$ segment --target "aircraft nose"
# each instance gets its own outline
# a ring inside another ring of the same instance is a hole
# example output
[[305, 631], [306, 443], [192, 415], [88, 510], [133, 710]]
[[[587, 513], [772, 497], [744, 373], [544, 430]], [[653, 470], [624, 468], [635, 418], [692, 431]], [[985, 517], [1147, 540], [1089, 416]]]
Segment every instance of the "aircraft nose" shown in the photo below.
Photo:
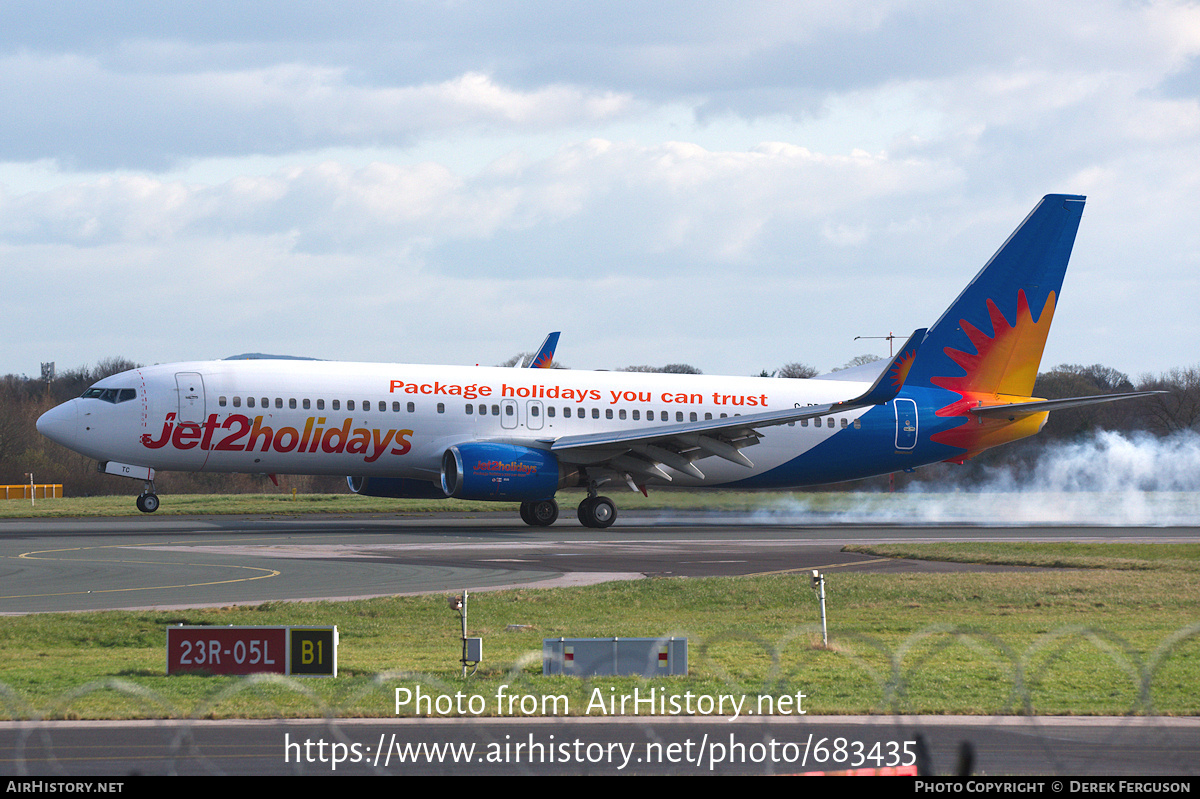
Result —
[[78, 417], [76, 400], [71, 400], [56, 407], [46, 412], [37, 420], [36, 427], [41, 434], [61, 445], [71, 448], [75, 443], [78, 427]]

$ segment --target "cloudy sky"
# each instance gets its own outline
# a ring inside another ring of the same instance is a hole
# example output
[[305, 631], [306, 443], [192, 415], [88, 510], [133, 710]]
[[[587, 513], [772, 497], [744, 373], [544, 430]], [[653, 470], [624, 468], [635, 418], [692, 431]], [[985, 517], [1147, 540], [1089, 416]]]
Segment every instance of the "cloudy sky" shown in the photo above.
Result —
[[911, 0], [636, 4], [600, 2], [17, 2], [0, 4], [0, 319], [0, 373], [37, 374], [41, 360], [69, 369], [115, 355], [146, 363], [215, 358], [252, 351], [352, 360], [495, 364], [561, 329], [558, 359], [577, 369], [688, 362], [709, 373], [751, 374], [799, 360], [827, 370], [863, 353], [887, 355], [887, 343], [853, 338], [905, 333], [933, 322], [1044, 193], [1086, 193], [1088, 202], [1043, 365], [1102, 362], [1135, 376], [1200, 362], [1200, 5], [1183, 2], [970, 3]]

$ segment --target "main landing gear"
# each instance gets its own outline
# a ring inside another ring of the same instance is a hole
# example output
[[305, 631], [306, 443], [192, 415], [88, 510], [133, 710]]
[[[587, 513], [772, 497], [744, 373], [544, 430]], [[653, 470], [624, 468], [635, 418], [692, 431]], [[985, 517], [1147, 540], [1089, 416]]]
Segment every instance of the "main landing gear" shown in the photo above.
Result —
[[607, 479], [589, 479], [586, 498], [578, 505], [577, 514], [580, 523], [586, 527], [600, 529], [608, 528], [614, 523], [617, 517], [617, 510], [612, 500], [603, 496], [598, 496], [598, 489]]
[[[612, 525], [617, 518], [617, 509], [610, 498], [591, 494], [579, 504], [577, 513], [579, 521], [586, 527], [603, 529]], [[523, 521], [532, 526], [550, 526], [558, 519], [559, 511], [557, 502], [553, 499], [521, 502], [520, 514]]]
[[552, 498], [543, 500], [522, 502], [520, 506], [520, 514], [523, 521], [532, 526], [550, 526], [557, 520], [559, 513], [558, 503]]
[[154, 486], [152, 481], [145, 481], [143, 493], [139, 495], [136, 501], [136, 506], [138, 510], [144, 513], [154, 513], [159, 507], [159, 499], [154, 491]]
[[603, 529], [612, 525], [616, 521], [617, 513], [615, 505], [608, 497], [590, 495], [579, 504], [577, 512], [579, 521], [586, 527]]

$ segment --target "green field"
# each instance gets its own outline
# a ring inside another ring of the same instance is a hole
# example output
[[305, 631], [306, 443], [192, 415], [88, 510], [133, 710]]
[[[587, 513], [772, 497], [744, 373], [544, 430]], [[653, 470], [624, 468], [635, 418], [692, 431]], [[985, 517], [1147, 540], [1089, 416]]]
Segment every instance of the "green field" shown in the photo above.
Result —
[[[808, 713], [1127, 714], [1200, 714], [1200, 548], [1194, 545], [1058, 544], [951, 545], [864, 548], [877, 554], [1030, 564], [1015, 571], [934, 575], [828, 574], [830, 648], [820, 646], [817, 605], [806, 574], [774, 574], [740, 578], [652, 579], [570, 589], [523, 589], [475, 594], [470, 601], [468, 635], [484, 637], [485, 660], [475, 677], [459, 678], [459, 622], [442, 595], [331, 603], [272, 603], [260, 606], [183, 611], [49, 614], [0, 618], [0, 718], [87, 718], [393, 716], [396, 688], [420, 688], [428, 696], [477, 696], [489, 715], [496, 712], [494, 697], [503, 684], [510, 695], [564, 697], [572, 714], [583, 714], [596, 693], [618, 696], [653, 687], [682, 696], [804, 696], [803, 707]], [[337, 624], [341, 635], [338, 679], [303, 679], [164, 676], [166, 626], [179, 623], [218, 625], [275, 624]], [[688, 636], [690, 676], [655, 680], [541, 677], [541, 639], [560, 636]]]

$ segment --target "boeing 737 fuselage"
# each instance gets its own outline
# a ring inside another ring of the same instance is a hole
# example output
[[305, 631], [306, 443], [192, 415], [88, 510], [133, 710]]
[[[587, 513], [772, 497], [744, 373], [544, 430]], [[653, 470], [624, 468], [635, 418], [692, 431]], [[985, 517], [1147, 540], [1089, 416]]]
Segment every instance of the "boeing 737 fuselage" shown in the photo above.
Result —
[[947, 460], [961, 462], [990, 447], [1037, 433], [1051, 410], [1141, 394], [1043, 401], [1030, 396], [1084, 203], [1082, 196], [1048, 195], [933, 327], [915, 333], [881, 372], [856, 381], [849, 373], [810, 380], [283, 360], [207, 361], [138, 368], [106, 378], [38, 419], [38, 428], [46, 437], [99, 461], [102, 471], [145, 481], [137, 507], [148, 512], [158, 508], [153, 482], [156, 470], [347, 475], [352, 491], [373, 496], [519, 501], [525, 522], [548, 526], [558, 518], [557, 490], [575, 486], [588, 490], [577, 516], [588, 527], [608, 527], [616, 518], [615, 504], [598, 490], [609, 482], [645, 492], [649, 486], [781, 488], [845, 481]]

